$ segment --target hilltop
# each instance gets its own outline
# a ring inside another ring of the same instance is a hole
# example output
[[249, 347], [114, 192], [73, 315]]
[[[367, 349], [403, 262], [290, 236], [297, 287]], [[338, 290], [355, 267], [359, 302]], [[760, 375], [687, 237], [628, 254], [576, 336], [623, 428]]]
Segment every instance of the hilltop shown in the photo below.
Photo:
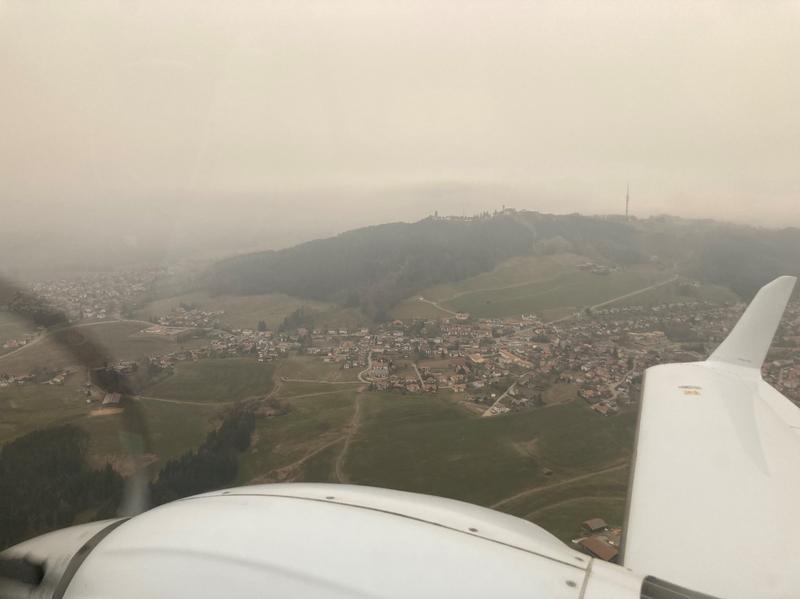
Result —
[[386, 319], [394, 306], [423, 289], [460, 281], [491, 271], [503, 262], [515, 257], [572, 254], [608, 267], [628, 269], [644, 266], [665, 270], [699, 281], [727, 287], [743, 299], [749, 298], [757, 288], [778, 274], [797, 273], [800, 268], [800, 229], [769, 230], [705, 220], [691, 220], [663, 217], [627, 221], [618, 217], [593, 217], [578, 215], [554, 215], [525, 211], [506, 210], [468, 218], [432, 217], [413, 223], [392, 223], [358, 229], [280, 250], [247, 254], [223, 260], [209, 269], [203, 281], [208, 291], [215, 294], [242, 294], [283, 293], [291, 296], [359, 308], [376, 320]]

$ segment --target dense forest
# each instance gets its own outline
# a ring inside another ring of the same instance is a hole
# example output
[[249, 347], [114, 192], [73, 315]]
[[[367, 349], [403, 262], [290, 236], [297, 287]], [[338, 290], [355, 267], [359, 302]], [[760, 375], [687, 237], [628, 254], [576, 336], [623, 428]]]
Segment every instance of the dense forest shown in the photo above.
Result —
[[[124, 479], [109, 465], [97, 470], [91, 468], [86, 461], [88, 434], [82, 429], [71, 424], [32, 432], [6, 444], [0, 450], [0, 549], [45, 532], [72, 525], [78, 517], [91, 520], [115, 517], [122, 502], [124, 490]], [[210, 432], [200, 446], [166, 463], [150, 487], [151, 504], [155, 505], [232, 484], [236, 479], [239, 454], [249, 448], [255, 424], [255, 413], [244, 407], [231, 410], [217, 429]]]
[[779, 274], [794, 274], [800, 270], [800, 229], [768, 230], [719, 223], [663, 217], [629, 221], [621, 219], [506, 211], [473, 219], [428, 218], [415, 223], [394, 223], [349, 231], [335, 237], [313, 241], [282, 250], [243, 255], [220, 262], [211, 268], [202, 283], [212, 292], [241, 294], [279, 292], [299, 297], [337, 302], [346, 306], [358, 306], [369, 316], [378, 320], [386, 318], [388, 310], [399, 301], [431, 285], [455, 281], [487, 271], [513, 256], [569, 252], [620, 266], [651, 262], [674, 266], [687, 276], [729, 287], [746, 300], [766, 281]]
[[35, 431], [4, 445], [0, 451], [0, 549], [29, 537], [72, 524], [77, 516], [84, 512], [91, 512], [92, 519], [101, 519], [115, 516], [122, 497], [123, 479], [108, 465], [99, 470], [91, 469], [86, 460], [88, 437], [86, 431], [71, 425]]
[[235, 481], [238, 467], [238, 454], [249, 448], [255, 424], [255, 415], [252, 410], [241, 408], [232, 411], [227, 415], [218, 429], [210, 432], [197, 450], [191, 450], [166, 463], [160, 472], [155, 482], [151, 485], [150, 494], [153, 505], [158, 505], [181, 498], [229, 485]]

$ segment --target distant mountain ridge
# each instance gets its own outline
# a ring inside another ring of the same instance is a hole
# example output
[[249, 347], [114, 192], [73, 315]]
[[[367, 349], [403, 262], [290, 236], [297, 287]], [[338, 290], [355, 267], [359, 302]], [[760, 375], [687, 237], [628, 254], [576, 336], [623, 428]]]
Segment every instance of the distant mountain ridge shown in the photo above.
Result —
[[761, 285], [778, 274], [794, 274], [800, 270], [800, 229], [767, 230], [709, 221], [697, 221], [666, 217], [627, 221], [619, 217], [589, 217], [576, 214], [554, 215], [523, 211], [508, 210], [469, 218], [430, 217], [414, 223], [393, 223], [362, 228], [280, 250], [241, 255], [217, 263], [205, 274], [204, 285], [213, 293], [253, 294], [278, 292], [309, 299], [334, 301], [344, 306], [360, 306], [372, 319], [386, 319], [389, 309], [404, 298], [433, 285], [461, 280], [490, 270], [506, 259], [518, 256], [572, 252], [597, 260], [623, 266], [657, 261], [677, 268], [680, 273], [700, 280], [727, 286], [746, 299]]

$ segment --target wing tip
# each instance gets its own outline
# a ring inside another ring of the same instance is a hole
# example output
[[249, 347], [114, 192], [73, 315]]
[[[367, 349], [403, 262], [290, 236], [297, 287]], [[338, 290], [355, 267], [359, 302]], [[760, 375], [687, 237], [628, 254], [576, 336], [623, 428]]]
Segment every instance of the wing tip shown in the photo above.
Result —
[[715, 350], [707, 360], [751, 368], [760, 368], [765, 359], [771, 343], [792, 293], [797, 280], [797, 276], [783, 275], [764, 285], [756, 294], [734, 327], [725, 339]]

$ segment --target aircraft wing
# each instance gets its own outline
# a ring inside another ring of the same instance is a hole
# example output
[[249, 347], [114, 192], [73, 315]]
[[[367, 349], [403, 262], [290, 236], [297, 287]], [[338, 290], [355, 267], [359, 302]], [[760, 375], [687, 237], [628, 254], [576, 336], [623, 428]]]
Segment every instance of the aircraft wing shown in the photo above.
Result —
[[646, 371], [632, 475], [623, 556], [624, 566], [715, 596], [729, 598], [786, 598], [800, 595], [800, 410], [761, 378], [761, 367], [795, 283], [795, 277], [780, 277], [760, 290], [729, 336], [705, 362], [656, 366]]

